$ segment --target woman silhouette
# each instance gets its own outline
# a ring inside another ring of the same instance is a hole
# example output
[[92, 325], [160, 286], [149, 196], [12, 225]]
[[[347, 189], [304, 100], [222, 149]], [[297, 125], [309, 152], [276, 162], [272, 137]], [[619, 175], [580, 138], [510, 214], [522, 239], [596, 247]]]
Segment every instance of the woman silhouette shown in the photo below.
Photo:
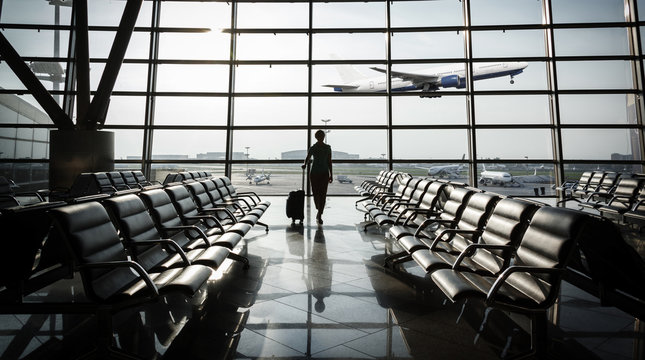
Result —
[[313, 163], [310, 170], [310, 180], [315, 206], [317, 210], [317, 214], [316, 218], [318, 224], [323, 224], [322, 215], [324, 210], [328, 185], [333, 182], [332, 160], [331, 157], [332, 152], [330, 146], [324, 143], [325, 133], [323, 130], [319, 130], [314, 134], [317, 141], [308, 151], [305, 161], [302, 166], [303, 170], [313, 155]]

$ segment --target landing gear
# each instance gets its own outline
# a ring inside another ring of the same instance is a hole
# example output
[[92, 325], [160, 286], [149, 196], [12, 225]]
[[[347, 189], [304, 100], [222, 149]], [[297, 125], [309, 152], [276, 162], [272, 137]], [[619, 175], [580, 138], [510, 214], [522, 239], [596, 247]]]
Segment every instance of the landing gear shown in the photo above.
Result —
[[510, 78], [510, 84], [514, 84], [515, 83], [513, 78], [515, 77], [511, 75]]

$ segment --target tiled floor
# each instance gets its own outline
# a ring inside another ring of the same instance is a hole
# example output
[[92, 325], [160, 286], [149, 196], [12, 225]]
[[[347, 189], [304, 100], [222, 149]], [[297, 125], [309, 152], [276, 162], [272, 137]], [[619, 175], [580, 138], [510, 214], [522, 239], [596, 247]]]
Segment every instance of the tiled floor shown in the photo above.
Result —
[[[226, 263], [223, 269], [215, 274], [208, 287], [193, 299], [169, 297], [163, 302], [120, 313], [114, 317], [117, 345], [129, 353], [150, 359], [500, 359], [523, 351], [529, 348], [528, 322], [525, 317], [487, 309], [480, 303], [451, 304], [412, 263], [397, 272], [387, 271], [380, 265], [386, 252], [391, 251], [391, 241], [374, 229], [364, 234], [357, 226], [364, 218], [354, 207], [355, 197], [330, 197], [324, 217], [325, 224], [320, 227], [306, 220], [304, 226], [292, 226], [284, 216], [285, 198], [271, 196], [272, 206], [262, 219], [272, 227], [268, 234], [259, 228], [249, 232], [244, 250], [251, 261], [251, 268], [245, 272], [238, 263]], [[635, 359], [635, 338], [643, 343], [643, 333], [634, 331], [635, 320], [617, 309], [600, 307], [597, 299], [564, 283], [558, 310], [558, 326], [549, 326], [552, 357], [566, 359]], [[95, 335], [95, 322], [81, 315], [1, 315], [0, 320], [0, 359], [54, 359], [74, 357], [90, 349]], [[78, 293], [79, 282], [69, 281], [55, 289], [70, 296], [70, 282]]]

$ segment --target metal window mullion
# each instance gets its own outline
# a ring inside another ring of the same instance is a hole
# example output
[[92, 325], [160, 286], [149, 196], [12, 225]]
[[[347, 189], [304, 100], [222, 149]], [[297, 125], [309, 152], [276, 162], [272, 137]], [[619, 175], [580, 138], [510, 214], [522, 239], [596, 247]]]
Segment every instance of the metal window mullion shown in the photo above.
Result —
[[393, 123], [392, 114], [392, 107], [391, 68], [392, 64], [391, 43], [392, 38], [391, 29], [391, 9], [392, 1], [386, 1], [386, 31], [385, 35], [386, 45], [386, 81], [386, 90], [387, 96], [386, 100], [387, 122], [387, 170], [393, 170], [393, 131], [392, 127]]
[[[642, 52], [640, 28], [637, 24], [638, 18], [637, 0], [625, 0], [625, 4], [629, 9], [629, 14], [630, 18], [626, 20], [634, 24], [629, 31], [630, 50], [630, 54], [639, 58], [632, 61], [633, 79], [633, 87], [638, 90], [634, 103], [636, 115], [636, 123], [638, 126], [639, 150], [640, 152], [638, 160], [642, 161], [645, 154], [645, 137], [643, 123], [644, 108], [643, 105], [643, 89], [645, 82], [645, 73], [644, 75]], [[641, 164], [640, 172], [643, 172], [643, 164]], [[637, 155], [633, 154], [634, 158]]]
[[546, 46], [546, 51], [549, 58], [547, 70], [547, 78], [550, 80], [549, 85], [553, 93], [550, 100], [550, 108], [551, 121], [554, 126], [552, 133], [552, 149], [555, 163], [554, 172], [556, 184], [560, 184], [565, 180], [562, 145], [562, 137], [559, 104], [559, 97], [557, 77], [557, 66], [555, 58], [556, 57], [554, 36], [553, 19], [551, 0], [543, 0], [543, 15], [545, 24], [547, 25], [545, 42]]
[[235, 74], [236, 44], [237, 40], [236, 36], [237, 32], [237, 1], [231, 1], [231, 30], [230, 47], [229, 52], [230, 54], [228, 94], [227, 125], [226, 137], [225, 158], [224, 174], [230, 178], [232, 177], [232, 166], [231, 162], [232, 158], [234, 114], [234, 104]]
[[467, 123], [468, 127], [467, 132], [468, 146], [468, 150], [470, 154], [470, 161], [469, 181], [473, 186], [477, 186], [477, 158], [476, 137], [475, 124], [476, 126], [475, 115], [474, 92], [474, 87], [472, 55], [472, 36], [470, 5], [470, 0], [463, 0], [462, 7], [465, 28], [464, 45], [464, 49], [466, 58], [467, 88], [466, 96], [467, 116]]
[[154, 123], [154, 116], [156, 101], [156, 97], [153, 95], [156, 91], [157, 74], [158, 66], [157, 62], [159, 49], [159, 32], [154, 30], [160, 26], [161, 6], [161, 1], [154, 1], [152, 11], [149, 57], [147, 86], [144, 125], [144, 133], [142, 151], [141, 168], [147, 178], [151, 179], [152, 175], [151, 171], [152, 149], [154, 133], [153, 129]]
[[[311, 132], [312, 134], [312, 95], [313, 63], [312, 61], [313, 55], [313, 2], [309, 0], [308, 15], [308, 76], [307, 109], [307, 134], [306, 139], [307, 143], [305, 152], [307, 152], [312, 145]], [[310, 187], [306, 184], [309, 184], [308, 172], [304, 172], [306, 173], [305, 185], [303, 189], [307, 196], [311, 195]]]

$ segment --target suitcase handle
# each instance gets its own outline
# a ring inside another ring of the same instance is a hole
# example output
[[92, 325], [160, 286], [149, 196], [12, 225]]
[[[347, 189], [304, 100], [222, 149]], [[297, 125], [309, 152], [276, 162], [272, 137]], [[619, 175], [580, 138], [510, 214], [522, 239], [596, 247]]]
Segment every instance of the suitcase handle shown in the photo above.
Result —
[[305, 189], [305, 176], [306, 168], [303, 168], [302, 171], [302, 185], [301, 189], [306, 192]]

